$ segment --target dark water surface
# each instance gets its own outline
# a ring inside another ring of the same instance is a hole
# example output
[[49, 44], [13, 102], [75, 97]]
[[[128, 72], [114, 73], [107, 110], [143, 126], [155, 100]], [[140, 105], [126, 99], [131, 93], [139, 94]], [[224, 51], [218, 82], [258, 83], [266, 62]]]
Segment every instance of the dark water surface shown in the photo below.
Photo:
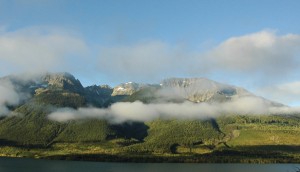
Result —
[[296, 172], [298, 167], [300, 167], [300, 164], [201, 164], [185, 163], [187, 164], [179, 163], [111, 163], [93, 162], [71, 161], [47, 160], [26, 159], [20, 158], [0, 158], [0, 172], [83, 172], [130, 172], [134, 171], [147, 172], [165, 172], [169, 171], [174, 172]]

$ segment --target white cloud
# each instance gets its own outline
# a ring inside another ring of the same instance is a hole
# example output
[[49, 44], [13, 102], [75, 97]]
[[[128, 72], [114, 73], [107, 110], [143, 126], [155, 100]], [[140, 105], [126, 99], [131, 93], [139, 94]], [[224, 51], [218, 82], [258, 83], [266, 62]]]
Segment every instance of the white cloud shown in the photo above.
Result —
[[161, 103], [145, 104], [139, 101], [133, 102], [121, 102], [113, 104], [110, 108], [105, 109], [93, 108], [80, 108], [77, 110], [65, 108], [64, 109], [60, 109], [48, 115], [49, 119], [61, 122], [72, 120], [77, 120], [89, 118], [104, 119], [112, 123], [121, 123], [127, 121], [141, 121], [139, 122], [149, 121], [160, 118], [163, 119], [203, 119], [212, 117], [216, 117], [223, 114], [256, 115], [280, 114], [282, 113], [287, 114], [289, 113], [300, 112], [300, 108], [291, 108], [283, 106], [281, 107], [272, 106], [269, 101], [256, 97], [243, 97], [226, 103], [216, 103], [212, 104], [206, 103], [193, 103], [189, 102], [177, 103]]
[[276, 101], [279, 101], [286, 104], [299, 104], [300, 102], [300, 81], [293, 81], [295, 82], [291, 82], [277, 85], [265, 87], [258, 90], [257, 92], [262, 95]]
[[[95, 62], [93, 59], [79, 58], [78, 54], [85, 53], [89, 50], [85, 42], [79, 37], [67, 30], [47, 27], [34, 27], [21, 29], [14, 31], [7, 31], [8, 27], [2, 26], [0, 30], [0, 74], [4, 75], [12, 73], [24, 71], [34, 73], [38, 73], [46, 71], [54, 71], [85, 72], [85, 76], [97, 72], [115, 82], [123, 81], [153, 82], [168, 77], [178, 76], [183, 77], [195, 76], [198, 77], [204, 76], [209, 77], [216, 75], [221, 76], [225, 80], [238, 80], [242, 83], [250, 83], [272, 87], [266, 84], [280, 83], [283, 80], [290, 78], [293, 73], [299, 73], [300, 60], [299, 56], [300, 50], [300, 35], [294, 34], [279, 35], [272, 31], [267, 30], [242, 36], [229, 38], [214, 48], [207, 51], [206, 53], [194, 51], [188, 51], [185, 46], [173, 45], [160, 41], [154, 41], [142, 42], [131, 45], [104, 47], [100, 48], [100, 53]], [[282, 93], [293, 94], [288, 93], [287, 89], [278, 88]], [[279, 103], [284, 101], [277, 95]], [[299, 99], [293, 95], [293, 99]], [[87, 81], [90, 76], [86, 76]], [[266, 93], [260, 95], [266, 95]]]
[[18, 104], [21, 99], [20, 96], [14, 88], [14, 87], [10, 81], [8, 80], [1, 80], [0, 85], [0, 116], [7, 115], [9, 112], [7, 105], [14, 105]]
[[275, 80], [284, 78], [292, 72], [297, 71], [300, 64], [299, 56], [300, 50], [300, 35], [292, 34], [279, 35], [273, 31], [266, 30], [259, 32], [236, 37], [232, 37], [224, 41], [214, 48], [208, 50], [204, 53], [199, 51], [189, 51], [183, 46], [172, 45], [164, 42], [159, 41], [145, 42], [132, 45], [109, 47], [103, 47], [100, 49], [99, 62], [99, 70], [108, 76], [112, 76], [132, 80], [138, 80], [141, 78], [147, 78], [151, 80], [164, 77], [168, 77], [180, 74], [182, 76], [189, 76], [193, 75], [200, 76], [209, 76], [212, 74], [221, 74], [236, 77], [240, 79], [247, 78], [254, 82], [268, 80]]
[[265, 80], [266, 79], [271, 77], [275, 77], [279, 75], [284, 76], [299, 66], [300, 39], [300, 35], [293, 34], [281, 35], [276, 35], [276, 33], [271, 31], [263, 31], [255, 33], [238, 37], [234, 37], [227, 40], [222, 43], [214, 49], [207, 53], [205, 60], [209, 62], [210, 66], [214, 66], [215, 70], [222, 70], [236, 72], [241, 72], [245, 75], [251, 76], [256, 73], [259, 73], [259, 75], [263, 75]]
[[110, 76], [120, 78], [131, 80], [139, 80], [145, 78], [147, 78], [151, 80], [156, 79], [160, 79], [164, 76], [180, 72], [186, 67], [186, 60], [189, 56], [183, 50], [184, 48], [180, 46], [172, 46], [168, 44], [161, 41], [152, 41], [148, 42], [144, 42], [133, 45], [120, 46], [114, 47], [103, 47], [100, 49], [99, 62], [99, 70], [104, 73]]
[[[191, 77], [220, 77], [225, 81], [238, 81], [241, 85], [251, 89], [279, 84], [295, 77], [295, 73], [299, 73], [300, 59], [300, 35], [296, 34], [290, 34], [278, 35], [275, 31], [267, 30], [230, 38], [221, 43], [217, 46], [204, 52], [196, 51], [188, 51], [182, 46], [171, 45], [167, 43], [159, 41], [146, 42], [128, 46], [104, 47], [100, 50], [99, 63], [98, 67], [100, 72], [105, 75], [115, 79], [130, 80], [145, 82], [151, 82], [168, 77], [178, 76]], [[275, 100], [283, 102], [280, 98]]]
[[20, 29], [15, 31], [8, 31], [3, 29], [0, 33], [0, 59], [1, 61], [0, 68], [1, 73], [10, 74], [8, 73], [28, 71], [26, 72], [38, 72], [50, 70], [55, 70], [64, 69], [68, 63], [67, 59], [71, 61], [70, 55], [74, 55], [79, 54], [85, 52], [87, 48], [84, 42], [79, 38], [67, 32], [60, 29], [47, 27], [33, 27], [29, 28]]
[[286, 83], [278, 86], [278, 89], [282, 91], [287, 92], [287, 93], [295, 95], [300, 96], [300, 81], [295, 81], [297, 82]]

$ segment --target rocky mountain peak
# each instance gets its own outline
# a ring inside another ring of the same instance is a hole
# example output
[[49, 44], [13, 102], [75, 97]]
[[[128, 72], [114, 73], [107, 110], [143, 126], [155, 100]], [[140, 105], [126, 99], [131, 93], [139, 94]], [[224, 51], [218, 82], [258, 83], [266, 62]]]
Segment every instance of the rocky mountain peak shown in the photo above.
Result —
[[165, 79], [160, 83], [165, 87], [188, 87], [192, 85], [202, 87], [200, 88], [207, 89], [214, 89], [216, 88], [221, 84], [214, 81], [210, 80], [206, 78], [167, 78], [169, 79]]
[[91, 94], [102, 96], [102, 95], [105, 96], [110, 96], [112, 94], [113, 90], [109, 85], [102, 85], [96, 86], [98, 85], [91, 85], [93, 86], [89, 86], [85, 88], [86, 92], [90, 93]]
[[83, 87], [79, 80], [69, 73], [64, 72], [62, 73], [49, 73], [41, 77], [41, 81], [55, 88], [65, 89], [70, 91], [75, 92], [82, 93], [83, 91]]
[[112, 96], [123, 95], [131, 95], [136, 92], [140, 90], [142, 88], [148, 85], [149, 84], [141, 84], [133, 82], [126, 82], [128, 83], [123, 83], [115, 87], [114, 87], [113, 91]]
[[218, 101], [225, 101], [230, 99], [234, 97], [234, 96], [251, 95], [251, 93], [241, 88], [229, 85], [216, 82], [217, 81], [210, 80], [206, 78], [169, 78], [169, 79], [162, 80], [161, 85], [163, 89], [170, 89], [174, 91], [179, 96], [185, 99], [195, 102]]

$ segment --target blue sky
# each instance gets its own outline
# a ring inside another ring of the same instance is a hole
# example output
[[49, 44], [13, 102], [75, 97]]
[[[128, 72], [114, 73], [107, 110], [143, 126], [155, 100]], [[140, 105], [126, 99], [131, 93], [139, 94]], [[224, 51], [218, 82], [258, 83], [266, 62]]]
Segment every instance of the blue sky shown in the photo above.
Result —
[[281, 1], [277, 0], [220, 0], [216, 1], [206, 0], [74, 0], [0, 0], [0, 77], [12, 73], [52, 71], [69, 71], [82, 81], [84, 85], [108, 83], [113, 86], [121, 82], [133, 81], [140, 82], [157, 82], [166, 77], [206, 77], [219, 81], [241, 86], [257, 94], [291, 105], [300, 105], [300, 85], [299, 66], [300, 28], [299, 17], [300, 1], [294, 0]]
[[134, 42], [146, 39], [160, 39], [171, 43], [184, 41], [194, 46], [203, 42], [211, 40], [220, 42], [230, 37], [246, 34], [259, 31], [263, 29], [273, 29], [277, 30], [281, 33], [299, 33], [299, 12], [300, 2], [296, 0], [292, 1], [266, 0], [259, 1], [239, 0], [226, 1], [226, 0], [213, 1], [205, 0], [175, 0], [171, 2], [167, 0], [153, 0], [149, 1], [143, 0], [89, 0], [85, 1], [79, 0], [1, 0], [0, 15], [0, 20], [2, 25], [7, 25], [9, 29], [14, 30], [27, 27], [43, 25], [52, 26], [57, 26], [78, 31], [90, 44], [120, 44]]

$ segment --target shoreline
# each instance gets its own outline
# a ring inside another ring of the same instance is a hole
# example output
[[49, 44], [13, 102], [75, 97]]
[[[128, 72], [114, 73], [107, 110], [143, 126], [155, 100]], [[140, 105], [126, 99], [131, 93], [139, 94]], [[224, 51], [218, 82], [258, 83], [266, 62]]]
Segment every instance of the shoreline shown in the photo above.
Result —
[[300, 160], [295, 158], [291, 158], [291, 157], [283, 159], [283, 157], [279, 158], [274, 157], [266, 158], [256, 157], [258, 158], [253, 158], [237, 156], [224, 156], [220, 157], [216, 156], [205, 156], [201, 155], [193, 156], [161, 156], [139, 155], [130, 156], [118, 155], [113, 155], [83, 154], [78, 154], [76, 155], [57, 155], [41, 157], [27, 156], [5, 156], [1, 155], [0, 158], [14, 158], [19, 159], [26, 158], [33, 159], [40, 160], [38, 159], [47, 160], [53, 160], [72, 161], [95, 162], [100, 162], [123, 163], [196, 163], [203, 164], [201, 163], [218, 164], [300, 164]]

